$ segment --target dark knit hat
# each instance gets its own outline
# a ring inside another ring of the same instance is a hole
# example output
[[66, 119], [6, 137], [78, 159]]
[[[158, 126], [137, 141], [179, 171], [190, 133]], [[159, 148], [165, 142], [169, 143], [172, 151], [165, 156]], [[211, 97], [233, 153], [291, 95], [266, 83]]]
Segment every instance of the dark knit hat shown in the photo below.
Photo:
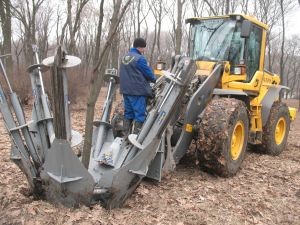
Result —
[[135, 48], [140, 47], [145, 48], [146, 46], [146, 41], [142, 38], [137, 38], [134, 40], [133, 47]]

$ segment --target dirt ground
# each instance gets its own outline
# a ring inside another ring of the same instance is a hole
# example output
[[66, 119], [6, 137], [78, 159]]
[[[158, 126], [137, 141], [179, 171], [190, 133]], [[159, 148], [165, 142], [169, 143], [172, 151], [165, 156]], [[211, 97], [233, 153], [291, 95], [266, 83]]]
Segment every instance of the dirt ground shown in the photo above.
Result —
[[[164, 177], [161, 183], [155, 183], [151, 181], [144, 181], [127, 201], [123, 208], [115, 209], [110, 211], [103, 209], [99, 204], [91, 208], [83, 206], [77, 209], [72, 209], [61, 206], [53, 205], [45, 201], [34, 200], [32, 196], [28, 196], [28, 187], [25, 176], [21, 172], [9, 159], [10, 151], [10, 142], [1, 118], [0, 120], [0, 224], [141, 224], [169, 224], [182, 225], [195, 224], [199, 225], [209, 224], [213, 225], [222, 224], [244, 225], [253, 224], [281, 224], [300, 224], [300, 114], [293, 123], [292, 122], [287, 148], [280, 156], [274, 157], [248, 151], [239, 173], [233, 178], [221, 178], [213, 176], [199, 170], [194, 161], [193, 157], [185, 157], [174, 172]], [[73, 111], [73, 124], [76, 130], [83, 132], [84, 126], [84, 110], [79, 108]], [[296, 106], [296, 102], [292, 101], [288, 104]]]

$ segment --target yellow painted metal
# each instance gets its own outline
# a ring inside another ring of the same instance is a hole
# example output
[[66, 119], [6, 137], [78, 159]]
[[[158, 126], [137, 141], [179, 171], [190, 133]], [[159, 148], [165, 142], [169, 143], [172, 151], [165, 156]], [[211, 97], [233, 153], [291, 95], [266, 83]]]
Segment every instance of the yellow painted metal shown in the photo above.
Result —
[[297, 109], [292, 107], [289, 107], [289, 110], [290, 118], [292, 121], [295, 120], [297, 112]]
[[255, 132], [262, 131], [263, 128], [261, 114], [261, 106], [252, 106], [251, 104], [250, 109], [250, 130], [251, 132]]
[[[247, 77], [246, 78], [246, 74], [242, 75], [230, 75], [226, 76], [226, 75], [222, 77], [222, 83], [226, 88], [230, 88], [229, 84], [226, 84], [233, 81], [245, 81]], [[237, 89], [241, 89], [240, 83], [239, 85], [238, 83]]]
[[242, 151], [244, 143], [245, 135], [245, 129], [244, 124], [242, 121], [238, 121], [233, 130], [232, 136], [231, 139], [231, 145], [230, 152], [232, 160], [237, 160], [239, 157]]
[[275, 135], [275, 141], [277, 145], [280, 145], [282, 142], [285, 136], [286, 132], [286, 121], [284, 117], [280, 117], [276, 125], [275, 130], [274, 137]]
[[222, 89], [229, 89], [245, 91], [249, 93], [250, 107], [250, 131], [255, 132], [262, 131], [263, 128], [262, 123], [262, 116], [261, 111], [262, 101], [267, 93], [270, 87], [278, 85], [280, 82], [280, 77], [276, 74], [271, 74], [270, 72], [263, 70], [262, 71], [258, 70], [253, 77], [250, 82], [246, 83], [247, 82], [231, 81], [235, 76], [229, 74], [229, 75], [224, 74], [222, 80]]
[[207, 20], [216, 19], [229, 18], [231, 16], [240, 16], [250, 21], [255, 24], [256, 24], [264, 29], [268, 30], [268, 25], [265, 25], [267, 24], [261, 22], [254, 17], [248, 15], [240, 14], [230, 14], [228, 15], [218, 16], [208, 17], [204, 17], [198, 18], [196, 17], [188, 19], [191, 20], [189, 19], [198, 20]]
[[191, 133], [193, 130], [193, 126], [190, 124], [186, 124], [185, 129], [185, 131]]
[[239, 82], [231, 82], [228, 84], [228, 88], [233, 89], [237, 89], [246, 91], [251, 91], [259, 93], [260, 88], [262, 83], [263, 71], [257, 71], [249, 83]]
[[204, 75], [208, 76], [212, 71], [215, 64], [215, 62], [205, 61], [198, 61], [196, 62], [197, 68], [196, 75], [200, 76]]
[[270, 27], [266, 24], [258, 20], [253, 16], [241, 14], [231, 14], [234, 15], [240, 15], [244, 18], [248, 20], [262, 28], [266, 30], [270, 29], [268, 28]]
[[161, 70], [154, 69], [154, 75], [159, 76], [157, 77], [163, 76], [163, 71]]
[[[240, 81], [241, 82], [246, 80], [246, 74], [238, 75], [234, 75], [230, 74], [230, 64], [227, 60], [225, 63], [224, 70], [222, 77], [222, 88], [227, 89], [229, 89], [229, 85], [228, 87], [229, 82], [238, 81]], [[237, 88], [241, 90], [240, 86]]]

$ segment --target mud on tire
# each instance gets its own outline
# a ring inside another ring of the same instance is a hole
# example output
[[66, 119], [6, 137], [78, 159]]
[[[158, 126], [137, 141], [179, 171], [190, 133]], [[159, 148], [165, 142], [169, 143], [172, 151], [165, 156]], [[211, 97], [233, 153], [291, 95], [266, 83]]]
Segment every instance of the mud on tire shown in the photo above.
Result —
[[235, 175], [239, 169], [244, 158], [248, 139], [249, 119], [245, 103], [239, 100], [231, 98], [220, 98], [216, 99], [213, 99], [206, 108], [201, 121], [199, 125], [199, 129], [197, 141], [197, 150], [196, 152], [200, 168], [208, 172], [216, 174], [220, 176], [227, 177]]
[[263, 128], [263, 136], [261, 145], [255, 145], [255, 148], [260, 152], [276, 156], [280, 154], [286, 147], [288, 135], [290, 127], [290, 119], [288, 107], [285, 103], [279, 102], [278, 101], [273, 103], [268, 120], [266, 124]]

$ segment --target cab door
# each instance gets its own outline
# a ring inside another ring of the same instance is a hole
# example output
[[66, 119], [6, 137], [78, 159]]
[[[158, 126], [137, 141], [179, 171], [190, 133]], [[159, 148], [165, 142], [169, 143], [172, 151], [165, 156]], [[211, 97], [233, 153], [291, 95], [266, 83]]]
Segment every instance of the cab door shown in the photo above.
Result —
[[245, 53], [246, 63], [246, 67], [247, 81], [249, 82], [254, 76], [257, 71], [262, 71], [263, 69], [263, 65], [260, 65], [261, 59], [261, 52], [262, 34], [262, 30], [261, 28], [254, 25], [253, 24], [249, 37], [246, 41], [246, 47], [247, 51]]

